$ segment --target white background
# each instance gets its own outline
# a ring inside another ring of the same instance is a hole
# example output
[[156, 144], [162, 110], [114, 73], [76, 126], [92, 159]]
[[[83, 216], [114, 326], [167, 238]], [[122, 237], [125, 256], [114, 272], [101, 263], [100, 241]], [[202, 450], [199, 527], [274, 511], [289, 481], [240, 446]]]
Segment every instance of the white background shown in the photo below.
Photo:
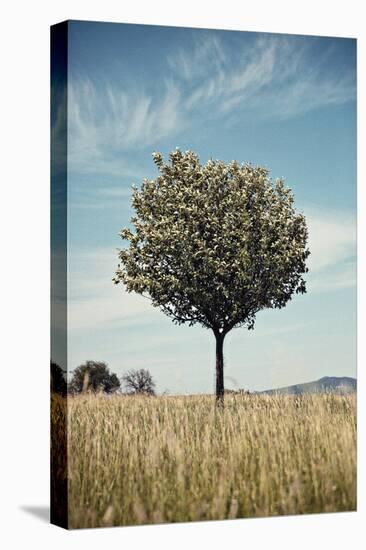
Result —
[[[363, 185], [365, 178], [365, 125], [366, 117], [365, 50], [366, 34], [361, 1], [336, 2], [323, 0], [273, 1], [254, 0], [250, 2], [186, 0], [182, 1], [135, 0], [131, 3], [103, 1], [33, 1], [3, 3], [1, 26], [1, 122], [2, 142], [0, 219], [1, 227], [1, 362], [2, 371], [0, 460], [1, 464], [0, 509], [0, 540], [3, 548], [35, 548], [39, 549], [120, 547], [129, 548], [182, 548], [242, 546], [255, 548], [308, 549], [355, 549], [364, 548], [366, 536], [365, 429], [366, 410], [364, 365], [365, 295], [365, 193]], [[46, 509], [49, 497], [49, 439], [48, 435], [49, 343], [49, 25], [66, 19], [81, 19], [158, 24], [356, 37], [358, 41], [359, 189], [358, 231], [359, 247], [358, 379], [359, 383], [359, 500], [357, 513], [216, 522], [192, 524], [105, 529], [67, 532], [48, 524]]]

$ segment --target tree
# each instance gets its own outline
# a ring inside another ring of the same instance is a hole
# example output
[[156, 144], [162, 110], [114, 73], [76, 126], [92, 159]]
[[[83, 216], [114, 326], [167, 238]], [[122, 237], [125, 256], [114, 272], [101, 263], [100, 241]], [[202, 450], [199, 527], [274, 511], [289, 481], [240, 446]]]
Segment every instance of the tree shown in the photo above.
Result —
[[117, 391], [120, 387], [120, 381], [115, 373], [111, 373], [106, 363], [87, 360], [84, 364], [77, 367], [73, 372], [73, 376], [70, 385], [70, 391], [73, 393], [79, 393], [89, 391], [97, 392], [98, 391], [102, 391], [106, 393], [111, 393]]
[[67, 384], [65, 375], [65, 371], [56, 363], [51, 360], [50, 364], [50, 368], [51, 380], [50, 378], [51, 386], [51, 392], [57, 393], [61, 395], [66, 395], [67, 391]]
[[153, 380], [152, 376], [148, 370], [142, 369], [137, 370], [131, 370], [122, 376], [122, 381], [124, 382], [126, 389], [128, 393], [138, 394], [155, 395], [155, 384]]
[[244, 326], [253, 330], [256, 314], [263, 308], [283, 308], [294, 293], [306, 293], [306, 288], [303, 274], [307, 272], [306, 262], [309, 252], [306, 246], [308, 236], [305, 216], [295, 211], [293, 194], [280, 178], [273, 183], [266, 168], [231, 161], [227, 166], [224, 162], [210, 159], [205, 165], [201, 165], [198, 156], [192, 151], [183, 152], [178, 149], [170, 154], [170, 163], [165, 163], [160, 152], [152, 155], [160, 173], [155, 180], [145, 179], [140, 189], [134, 187], [132, 201], [136, 214], [132, 219], [132, 228], [123, 228], [119, 235], [129, 243], [127, 247], [119, 251], [120, 262], [113, 280], [116, 284], [122, 282], [129, 292], [134, 291], [150, 298], [152, 305], [159, 308], [176, 323], [198, 324], [213, 331], [216, 341], [216, 395], [218, 403], [223, 403], [224, 380], [223, 346], [226, 335], [234, 328]]

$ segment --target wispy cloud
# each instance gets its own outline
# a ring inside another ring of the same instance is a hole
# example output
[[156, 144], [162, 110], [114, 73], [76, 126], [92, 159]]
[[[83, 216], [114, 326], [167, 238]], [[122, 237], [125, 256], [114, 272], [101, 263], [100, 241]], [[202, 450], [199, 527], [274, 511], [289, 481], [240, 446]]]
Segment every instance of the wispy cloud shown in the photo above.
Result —
[[[67, 150], [66, 146], [67, 140], [67, 90], [65, 86], [60, 86], [53, 84], [51, 91], [52, 110], [51, 113], [51, 163], [52, 177], [54, 178], [61, 175], [63, 177], [67, 161]], [[57, 192], [54, 188], [53, 193]]]
[[192, 45], [190, 50], [180, 51], [174, 57], [170, 55], [169, 62], [176, 78], [187, 80], [189, 74], [190, 90], [184, 106], [188, 109], [200, 109], [205, 105], [215, 106], [218, 114], [224, 115], [236, 110], [247, 111], [254, 110], [257, 116], [286, 118], [328, 105], [339, 104], [355, 99], [355, 79], [352, 71], [333, 75], [329, 70], [328, 64], [332, 57], [337, 55], [332, 44], [316, 57], [311, 53], [310, 44], [301, 43], [284, 36], [272, 36], [260, 37], [240, 49], [230, 56], [223, 42], [208, 35], [207, 40], [208, 48], [202, 47], [202, 41]]
[[104, 185], [101, 181], [99, 184], [89, 185], [74, 185], [73, 187], [74, 195], [68, 206], [73, 210], [106, 210], [110, 211], [116, 207], [119, 211], [130, 209], [130, 200], [132, 196], [132, 185], [123, 185], [123, 184], [111, 186], [109, 185]]
[[311, 254], [308, 261], [309, 269], [309, 291], [331, 291], [356, 285], [356, 221], [354, 216], [344, 212], [327, 212], [319, 210], [309, 214], [307, 218], [309, 229], [309, 247]]
[[132, 194], [132, 187], [108, 186], [102, 186], [104, 187], [99, 187], [95, 190], [95, 194], [101, 197], [110, 198], [114, 199], [115, 198], [120, 198], [129, 199]]
[[144, 324], [159, 320], [159, 312], [151, 306], [150, 301], [143, 297], [134, 293], [128, 293], [119, 285], [114, 285], [112, 281], [118, 262], [118, 256], [117, 249], [111, 248], [79, 249], [72, 249], [69, 254], [68, 317], [69, 328], [71, 331], [88, 330], [93, 327], [104, 329], [140, 323]]
[[261, 118], [288, 118], [322, 107], [345, 103], [355, 98], [355, 78], [352, 70], [336, 74], [330, 70], [332, 58], [338, 54], [331, 45], [316, 56], [311, 50], [310, 43], [300, 42], [288, 37], [268, 35], [230, 45], [215, 33], [205, 32], [188, 46], [169, 53], [166, 60], [166, 70], [156, 80], [161, 80], [160, 91], [151, 92], [147, 82], [145, 88], [138, 89], [132, 85], [122, 88], [109, 82], [104, 85], [85, 78], [70, 78], [68, 104], [69, 132], [69, 168], [70, 172], [110, 174], [137, 178], [139, 170], [130, 164], [129, 153], [148, 147], [152, 148], [159, 147], [163, 139], [175, 136], [187, 129], [193, 132], [209, 118], [223, 119], [232, 124], [243, 122], [243, 117], [253, 116]]
[[[276, 43], [259, 40], [248, 51], [244, 51], [238, 63], [234, 63], [226, 54], [222, 54], [219, 63], [215, 56], [207, 56], [206, 63], [200, 65], [201, 71], [191, 83], [193, 88], [187, 99], [186, 108], [191, 109], [200, 108], [205, 105], [217, 104], [218, 112], [221, 116], [237, 107], [239, 103], [258, 93], [272, 80], [276, 62]], [[193, 65], [197, 63], [196, 57], [203, 54], [193, 51], [189, 57]], [[178, 65], [175, 72], [179, 74]], [[199, 49], [199, 44], [194, 47]], [[217, 44], [216, 49], [220, 48]]]
[[163, 138], [182, 124], [179, 113], [180, 91], [171, 83], [166, 83], [164, 91], [161, 98], [155, 99], [143, 92], [121, 90], [109, 85], [104, 88], [97, 87], [90, 79], [77, 79], [70, 82], [69, 87], [68, 109], [69, 131], [69, 149], [68, 164], [70, 172], [89, 173], [111, 173], [119, 176], [123, 175], [136, 177], [136, 170], [131, 167], [124, 154], [134, 148], [140, 149], [149, 146]]
[[202, 76], [202, 71], [206, 71], [208, 66], [216, 71], [222, 70], [227, 60], [227, 54], [224, 50], [222, 42], [215, 34], [204, 32], [199, 36], [197, 36], [191, 48], [182, 48], [169, 54], [167, 58], [168, 66], [175, 77], [189, 81], [195, 79], [199, 80]]
[[357, 280], [356, 260], [351, 260], [340, 265], [335, 266], [330, 270], [320, 273], [315, 276], [310, 278], [309, 292], [330, 292], [348, 288], [355, 287]]
[[355, 255], [356, 239], [356, 224], [354, 216], [343, 212], [326, 212], [319, 210], [315, 213], [310, 213], [307, 217], [309, 228], [309, 246], [311, 250], [311, 255], [309, 258], [309, 265], [312, 272], [318, 272], [330, 267], [341, 261], [347, 260]]

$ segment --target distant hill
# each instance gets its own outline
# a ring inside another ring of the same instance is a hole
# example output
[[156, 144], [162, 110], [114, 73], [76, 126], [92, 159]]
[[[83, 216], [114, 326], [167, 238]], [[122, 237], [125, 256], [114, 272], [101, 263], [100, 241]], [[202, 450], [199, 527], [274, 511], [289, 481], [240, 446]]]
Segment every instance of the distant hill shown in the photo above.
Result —
[[324, 377], [318, 380], [306, 383], [293, 385], [291, 386], [257, 392], [257, 394], [265, 394], [269, 395], [278, 394], [297, 395], [313, 393], [331, 392], [341, 394], [346, 394], [356, 392], [357, 388], [357, 380], [350, 377]]

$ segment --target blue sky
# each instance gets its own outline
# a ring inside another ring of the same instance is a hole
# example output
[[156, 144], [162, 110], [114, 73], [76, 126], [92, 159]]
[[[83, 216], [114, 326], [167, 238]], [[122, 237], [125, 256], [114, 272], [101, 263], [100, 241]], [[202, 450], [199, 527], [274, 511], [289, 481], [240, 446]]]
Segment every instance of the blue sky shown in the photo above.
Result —
[[328, 38], [101, 23], [69, 22], [68, 167], [68, 241], [69, 245], [68, 314], [69, 326], [68, 363], [71, 370], [86, 359], [105, 360], [118, 375], [131, 368], [148, 368], [158, 383], [158, 390], [174, 393], [212, 392], [214, 387], [214, 337], [201, 327], [178, 327], [141, 297], [126, 292], [111, 282], [117, 262], [117, 248], [124, 245], [117, 233], [130, 222], [131, 183], [140, 184], [143, 178], [157, 175], [150, 155], [155, 149], [166, 155], [176, 147], [195, 150], [204, 163], [209, 157], [263, 165], [270, 169], [273, 178], [283, 176], [295, 195], [296, 206], [307, 216], [310, 234], [308, 294], [294, 297], [285, 309], [259, 312], [254, 332], [239, 328], [228, 335], [225, 344], [225, 386], [258, 390], [311, 380], [326, 375], [356, 376], [356, 41], [351, 39]]

